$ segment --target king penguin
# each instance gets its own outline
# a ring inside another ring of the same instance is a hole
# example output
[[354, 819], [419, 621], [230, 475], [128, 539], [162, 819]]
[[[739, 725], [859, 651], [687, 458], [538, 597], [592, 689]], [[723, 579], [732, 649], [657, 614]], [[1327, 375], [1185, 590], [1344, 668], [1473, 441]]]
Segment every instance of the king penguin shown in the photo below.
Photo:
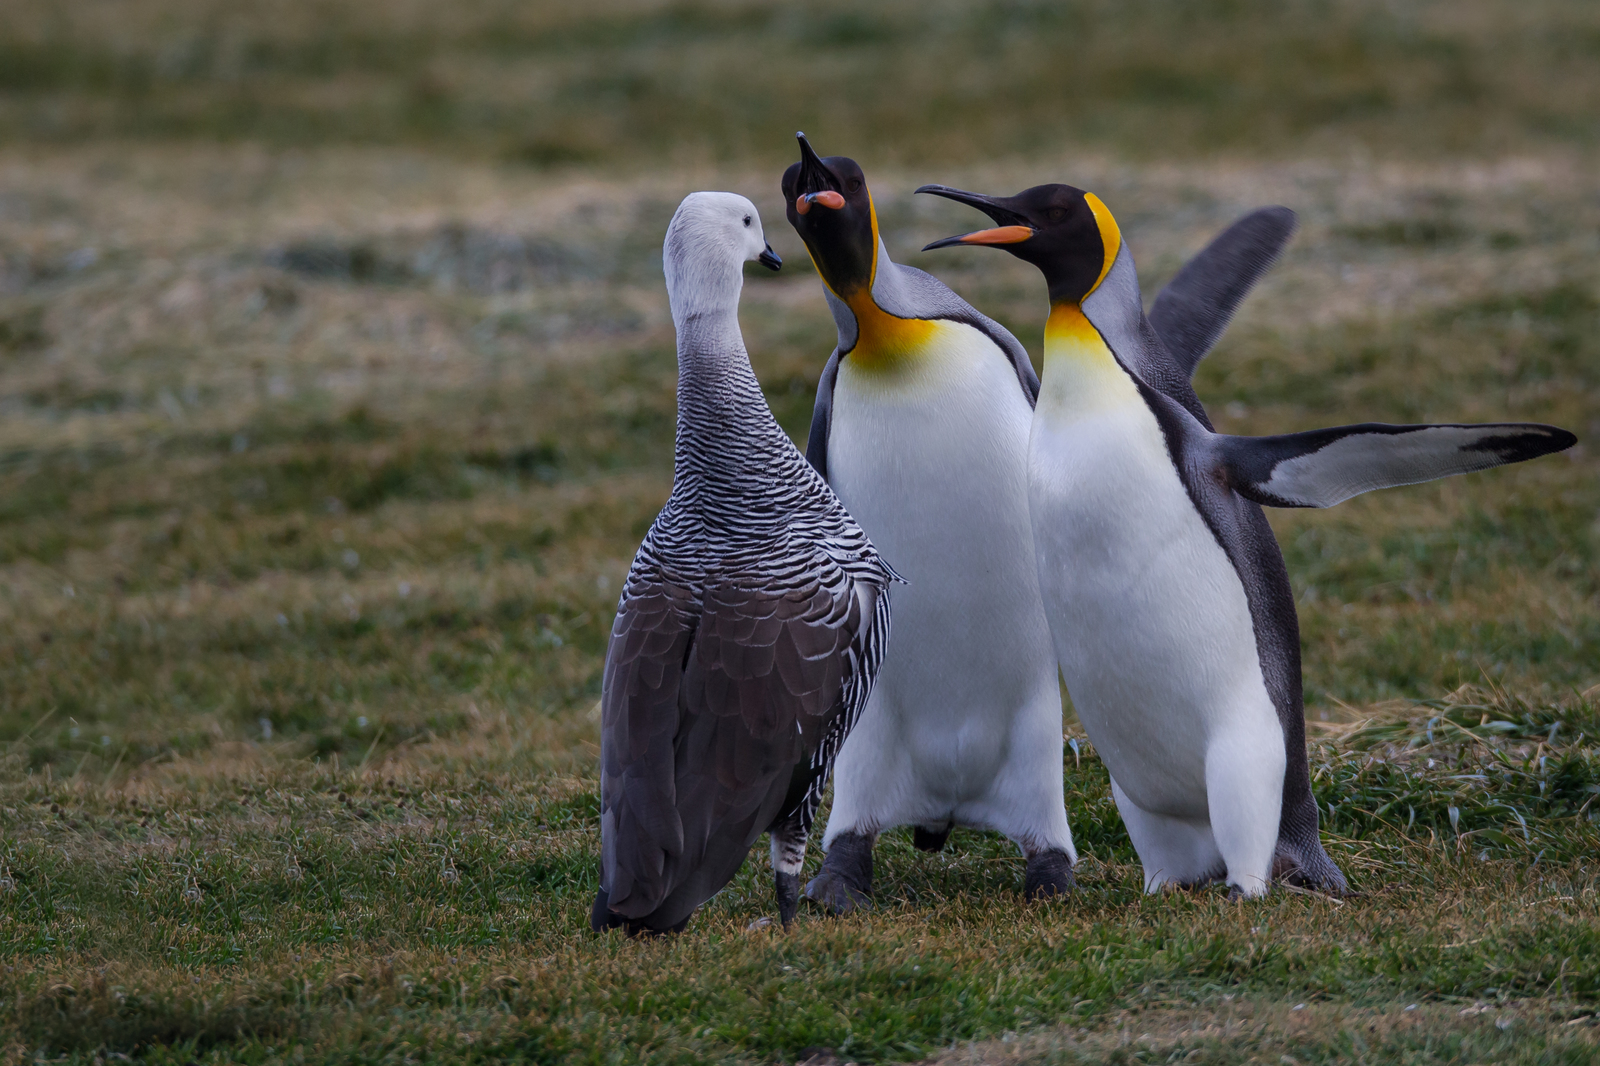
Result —
[[1556, 427], [1533, 424], [1403, 426], [1367, 424], [1256, 438], [1214, 434], [1186, 401], [1187, 370], [1146, 320], [1131, 254], [1111, 213], [1095, 195], [1066, 185], [1043, 185], [1004, 199], [933, 185], [918, 189], [977, 207], [998, 225], [928, 245], [991, 245], [1040, 267], [1048, 284], [1045, 367], [1028, 449], [1029, 508], [1041, 588], [1064, 678], [1080, 718], [1111, 774], [1113, 795], [1143, 866], [1146, 890], [1224, 880], [1234, 896], [1259, 897], [1275, 878], [1335, 893], [1347, 892], [1347, 881], [1321, 846], [1306, 757], [1297, 615], [1283, 558], [1260, 505], [1325, 508], [1359, 493], [1527, 460], [1572, 446], [1577, 438]]
[[605, 662], [601, 707], [601, 884], [590, 918], [596, 931], [620, 925], [632, 934], [682, 930], [695, 909], [732, 879], [760, 833], [769, 832], [780, 917], [787, 926], [795, 913], [806, 840], [834, 755], [866, 703], [888, 639], [890, 566], [773, 418], [748, 360], [737, 318], [743, 263], [755, 259], [775, 270], [782, 264], [766, 242], [755, 207], [741, 195], [706, 192], [687, 196], [669, 224], [664, 250], [665, 273], [677, 338], [679, 372], [673, 493], [643, 539], [622, 591]]
[[1032, 898], [1070, 891], [1075, 852], [1064, 804], [1061, 704], [1054, 653], [1038, 587], [1026, 498], [1026, 444], [1038, 382], [1025, 351], [1015, 338], [928, 274], [892, 263], [878, 232], [876, 211], [861, 168], [847, 157], [819, 158], [801, 133], [801, 159], [781, 180], [787, 213], [818, 270], [838, 331], [838, 345], [822, 373], [806, 455], [908, 583], [893, 592], [896, 631], [870, 702], [838, 757], [823, 868], [805, 889], [809, 898], [841, 912], [866, 904], [872, 889], [872, 849], [881, 830], [910, 824], [918, 847], [937, 851], [954, 825], [998, 831], [1017, 843], [1026, 858], [1024, 892]]
[[[1055, 658], [1038, 588], [1026, 494], [1026, 445], [1039, 383], [1021, 343], [932, 276], [892, 262], [879, 235], [875, 207], [861, 168], [848, 157], [820, 158], [800, 133], [801, 159], [782, 178], [787, 216], [806, 244], [836, 322], [839, 340], [821, 375], [806, 455], [910, 583], [895, 592], [896, 638], [862, 722], [839, 755], [823, 870], [807, 887], [808, 897], [842, 912], [865, 904], [872, 890], [872, 848], [881, 830], [910, 823], [917, 848], [939, 851], [954, 824], [996, 830], [1016, 841], [1026, 858], [1024, 893], [1033, 899], [1069, 891], [1076, 858], [1063, 801], [1061, 709]], [[1240, 219], [1199, 254], [1163, 292], [1162, 314], [1192, 370], [1236, 306], [1293, 230], [1293, 213], [1270, 209]]]

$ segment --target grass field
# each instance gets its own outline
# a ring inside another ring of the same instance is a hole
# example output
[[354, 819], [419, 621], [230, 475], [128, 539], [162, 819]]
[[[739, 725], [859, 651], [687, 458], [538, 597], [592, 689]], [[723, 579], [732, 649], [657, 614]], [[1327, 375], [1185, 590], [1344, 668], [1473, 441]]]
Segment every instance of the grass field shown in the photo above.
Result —
[[[1156, 4], [763, 7], [752, 4], [431, 5], [283, 0], [245, 10], [193, 0], [54, 5], [18, 0], [0, 10], [0, 1038], [6, 1060], [792, 1062], [813, 1047], [859, 1062], [1593, 1062], [1600, 1039], [1600, 564], [1600, 10], [1587, 3], [1204, 3], [1180, 19]], [[1213, 231], [1260, 203], [1294, 206], [1303, 229], [1196, 379], [1220, 429], [1261, 434], [1357, 421], [1554, 421], [1586, 443], [1532, 464], [1273, 517], [1300, 601], [1316, 788], [1329, 847], [1359, 894], [1343, 902], [1286, 892], [1240, 907], [1210, 892], [1147, 897], [1090, 745], [1065, 765], [1082, 891], [1060, 904], [1023, 906], [1020, 860], [997, 838], [961, 832], [939, 857], [886, 837], [873, 913], [747, 932], [770, 906], [764, 853], [676, 939], [644, 945], [586, 931], [598, 847], [595, 706], [609, 616], [634, 547], [670, 488], [675, 363], [658, 250], [672, 207], [690, 189], [731, 187], [756, 199], [786, 269], [748, 277], [742, 319], [757, 371], [785, 428], [801, 436], [833, 326], [776, 194], [794, 126], [865, 164], [896, 257], [935, 271], [1038, 352], [1044, 304], [1035, 272], [1007, 257], [914, 252], [973, 221], [960, 207], [909, 195], [924, 180], [1002, 192], [1058, 178], [1095, 190], [1119, 216], [1151, 294]]]

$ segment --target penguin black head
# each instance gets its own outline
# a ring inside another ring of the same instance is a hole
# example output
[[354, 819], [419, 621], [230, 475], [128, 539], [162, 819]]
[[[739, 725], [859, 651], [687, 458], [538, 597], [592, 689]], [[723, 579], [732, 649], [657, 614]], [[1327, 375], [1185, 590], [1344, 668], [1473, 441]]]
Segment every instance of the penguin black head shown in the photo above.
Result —
[[992, 197], [937, 185], [924, 185], [915, 192], [934, 194], [976, 207], [990, 216], [998, 224], [996, 228], [981, 230], [929, 243], [924, 250], [957, 245], [994, 245], [1040, 268], [1047, 278], [1051, 303], [1080, 303], [1105, 278], [1121, 247], [1120, 231], [1106, 206], [1093, 194], [1061, 183], [1031, 187], [1012, 197]]
[[788, 168], [781, 180], [787, 218], [801, 236], [823, 280], [834, 293], [842, 298], [871, 286], [878, 242], [873, 203], [860, 166], [852, 159], [840, 156], [819, 158], [803, 133], [797, 133], [802, 159]]

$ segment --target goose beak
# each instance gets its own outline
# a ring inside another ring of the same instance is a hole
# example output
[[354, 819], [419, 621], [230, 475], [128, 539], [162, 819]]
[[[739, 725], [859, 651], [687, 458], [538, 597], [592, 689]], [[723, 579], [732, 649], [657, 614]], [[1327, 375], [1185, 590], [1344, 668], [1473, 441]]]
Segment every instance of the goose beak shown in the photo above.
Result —
[[767, 243], [764, 250], [758, 257], [757, 261], [762, 265], [773, 271], [779, 271], [782, 265], [782, 260], [774, 251], [769, 243]]

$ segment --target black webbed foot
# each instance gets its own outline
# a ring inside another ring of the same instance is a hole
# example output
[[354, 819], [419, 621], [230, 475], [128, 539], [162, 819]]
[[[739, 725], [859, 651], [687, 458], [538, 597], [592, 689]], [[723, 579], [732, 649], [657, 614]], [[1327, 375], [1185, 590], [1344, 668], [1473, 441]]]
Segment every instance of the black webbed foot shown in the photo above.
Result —
[[1064, 850], [1049, 849], [1028, 855], [1025, 873], [1024, 895], [1029, 901], [1046, 899], [1069, 894], [1075, 886], [1071, 860]]
[[836, 837], [827, 852], [820, 873], [806, 885], [806, 897], [837, 914], [843, 914], [858, 909], [871, 909], [873, 836], [846, 832]]
[[1349, 885], [1343, 874], [1318, 844], [1312, 849], [1289, 849], [1280, 840], [1271, 871], [1272, 880], [1297, 888], [1312, 890], [1330, 896], [1341, 897], [1349, 894]]
[[602, 886], [598, 891], [591, 910], [591, 929], [596, 932], [601, 932], [624, 924], [624, 919], [610, 910], [608, 906], [608, 891]]
[[952, 826], [947, 825], [941, 830], [930, 830], [920, 826], [913, 827], [913, 846], [921, 851], [936, 853], [943, 849], [951, 833]]

